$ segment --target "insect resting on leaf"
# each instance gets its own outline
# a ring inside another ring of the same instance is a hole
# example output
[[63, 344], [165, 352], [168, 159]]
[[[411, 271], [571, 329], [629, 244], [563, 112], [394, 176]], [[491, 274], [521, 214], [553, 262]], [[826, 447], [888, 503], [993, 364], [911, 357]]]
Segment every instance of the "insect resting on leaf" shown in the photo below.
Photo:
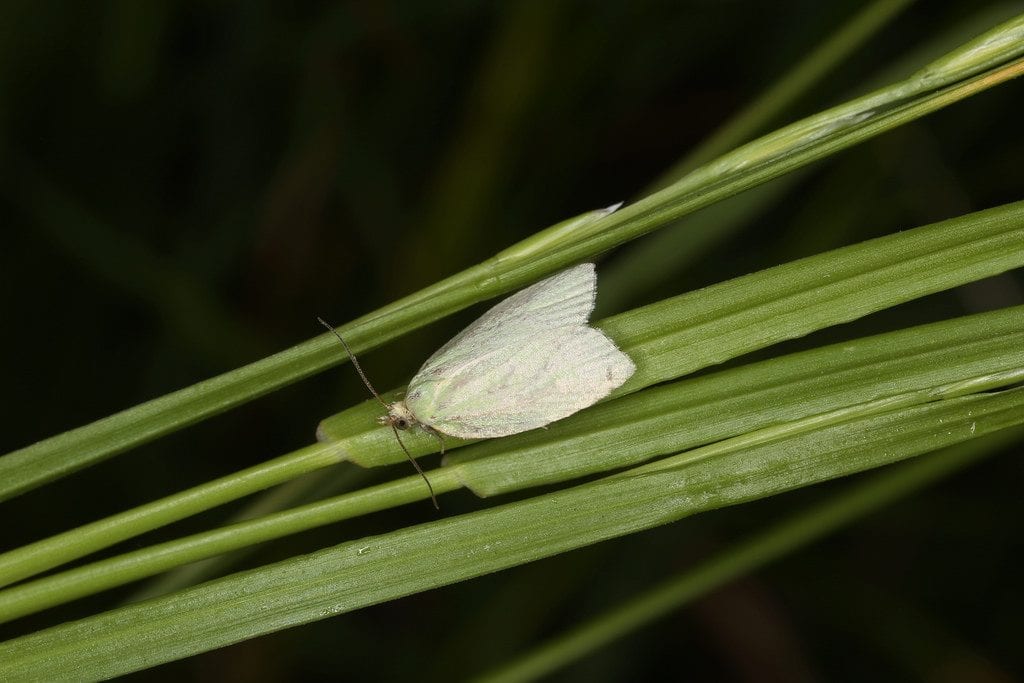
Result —
[[429, 479], [401, 441], [399, 431], [418, 427], [439, 438], [444, 453], [444, 436], [471, 439], [502, 437], [543, 427], [592, 405], [631, 378], [636, 366], [603, 332], [587, 325], [596, 297], [595, 264], [585, 263], [564, 270], [522, 290], [498, 303], [429, 357], [410, 382], [404, 399], [391, 403], [384, 401], [372, 386], [340, 333], [320, 318], [320, 322], [339, 338], [365, 385], [387, 411], [378, 421], [390, 426], [410, 461], [427, 483], [433, 503], [438, 507]]

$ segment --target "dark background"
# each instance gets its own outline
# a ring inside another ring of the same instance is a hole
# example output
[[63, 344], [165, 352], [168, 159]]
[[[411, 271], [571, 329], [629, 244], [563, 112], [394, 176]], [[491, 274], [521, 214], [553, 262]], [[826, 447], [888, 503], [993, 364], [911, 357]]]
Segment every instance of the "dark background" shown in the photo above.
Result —
[[[472, 264], [551, 223], [636, 194], [842, 25], [862, 3], [791, 0], [770, 3], [733, 1], [228, 3], [149, 1], [64, 3], [6, 0], [0, 6], [0, 292], [4, 320], [0, 361], [4, 385], [2, 453], [234, 368], [320, 333], [315, 315], [346, 321]], [[1014, 450], [687, 607], [561, 674], [566, 680], [627, 680], [666, 674], [694, 680], [1007, 680], [1022, 676], [1021, 460]], [[145, 672], [139, 679], [338, 680], [463, 680], [691, 565], [803, 504], [840, 490], [838, 483], [724, 511], [481, 579], [257, 639]], [[1011, 82], [820, 163], [767, 212], [629, 304], [629, 308], [810, 253], [1023, 198], [1022, 82]], [[317, 421], [365, 396], [347, 365], [4, 504], [0, 548], [27, 542], [220, 476], [310, 443]], [[770, 125], [778, 126], [859, 94], [891, 66], [942, 34], [955, 44], [1021, 10], [1021, 6], [967, 1], [917, 3]], [[764, 354], [1022, 302], [1019, 273], [902, 306]], [[429, 505], [418, 505], [300, 535], [261, 549], [235, 566], [255, 565], [432, 517]], [[363, 359], [379, 387], [405, 382], [427, 354], [480, 310], [473, 310], [413, 335]], [[94, 597], [0, 628], [4, 638], [117, 604], [135, 587]], [[202, 515], [118, 548], [132, 548], [220, 523], [240, 505]], [[445, 499], [445, 515], [493, 504], [463, 493]]]

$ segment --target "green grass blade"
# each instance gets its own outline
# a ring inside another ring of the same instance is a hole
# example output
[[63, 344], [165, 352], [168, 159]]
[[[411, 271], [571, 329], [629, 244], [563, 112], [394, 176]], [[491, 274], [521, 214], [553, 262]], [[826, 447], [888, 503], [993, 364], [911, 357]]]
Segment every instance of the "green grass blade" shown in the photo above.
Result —
[[320, 444], [307, 447], [234, 474], [214, 480], [187, 490], [12, 550], [0, 555], [0, 587], [154, 529], [255, 492], [340, 462], [341, 454], [334, 448]]
[[1024, 380], [1024, 306], [832, 345], [654, 388], [605, 404], [536, 433], [525, 433], [497, 442], [481, 442], [449, 456], [449, 467], [457, 467], [460, 480], [478, 495], [493, 496], [635, 465], [656, 457], [701, 446], [818, 415], [822, 422], [928, 402], [942, 398], [1008, 386]]
[[741, 576], [787, 555], [969, 466], [1021, 437], [1017, 430], [1004, 430], [985, 438], [955, 446], [925, 458], [919, 458], [884, 471], [822, 503], [810, 507], [749, 539], [745, 540], [671, 579], [590, 620], [586, 623], [542, 645], [511, 662], [475, 679], [481, 683], [509, 683], [534, 680], [550, 674], [582, 658]]
[[[601, 325], [636, 362], [637, 372], [618, 394], [663, 382], [766, 346], [927, 294], [1024, 265], [1024, 201], [847, 247], [746, 276], [654, 304], [604, 321]], [[370, 400], [323, 422], [319, 431], [325, 447], [304, 449], [226, 477], [0, 555], [0, 585], [5, 585], [206, 509], [347, 458], [365, 467], [400, 462], [406, 457], [389, 432], [375, 422], [381, 406]], [[491, 461], [464, 482], [483, 495], [500, 491], [506, 482], [515, 488], [566, 478], [581, 468], [591, 471], [623, 466], [633, 461], [607, 463], [595, 455], [584, 461], [550, 457], [542, 448], [546, 440], [576, 425], [589, 425], [587, 411], [550, 430], [480, 445], [475, 453], [506, 453], [517, 444], [541, 443], [540, 450]], [[425, 434], [409, 433], [404, 442], [415, 456], [437, 451], [437, 440]], [[628, 406], [618, 419], [626, 424], [642, 412]], [[663, 394], [653, 393], [649, 404], [659, 410]], [[586, 450], [611, 453], [600, 446], [602, 435]], [[645, 458], [669, 451], [646, 451]], [[562, 463], [563, 473], [551, 463]]]
[[[347, 360], [338, 350], [337, 340], [328, 332], [308, 341], [254, 363], [123, 411], [0, 457], [0, 501], [7, 499], [174, 431]], [[462, 272], [339, 328], [352, 348], [357, 353], [377, 346], [468, 306], [516, 288], [527, 281], [501, 275], [501, 270], [489, 261]], [[546, 248], [563, 240], [572, 240], [589, 224], [595, 223], [608, 212], [602, 209], [567, 220], [524, 242], [522, 256], [528, 259], [534, 247]], [[507, 256], [504, 265], [517, 263], [517, 257]]]
[[[265, 517], [302, 504], [334, 496], [339, 492], [359, 488], [369, 479], [370, 472], [359, 467], [352, 467], [340, 472], [328, 469], [323, 469], [292, 480], [256, 497], [238, 512], [230, 516], [225, 525], [230, 525]], [[258, 546], [251, 544], [239, 545], [238, 549], [180, 566], [151, 582], [146, 583], [123, 601], [128, 604], [170, 593], [228, 573], [231, 567], [258, 550]]]
[[[604, 405], [546, 429], [468, 447], [454, 457], [446, 468], [429, 473], [437, 492], [468, 486], [480, 495], [495, 495], [635, 465], [650, 459], [750, 433], [756, 439], [777, 438], [783, 425], [801, 420], [815, 428], [901, 406], [917, 405], [953, 396], [1004, 387], [1024, 380], [1024, 306], [833, 345], [641, 392]], [[308, 529], [425, 498], [427, 493], [418, 477], [412, 477], [134, 551], [0, 591], [0, 622], [159, 573], [168, 569]], [[14, 557], [35, 562], [51, 548], [44, 541], [43, 550], [19, 549]], [[690, 458], [714, 456], [719, 445], [691, 452]], [[0, 555], [0, 569], [8, 573], [19, 567]]]
[[[653, 184], [648, 191], [660, 189], [681, 178], [686, 172], [750, 139], [839, 64], [897, 17], [914, 0], [877, 0], [848, 20], [831, 36], [806, 56], [753, 102], [725, 124]], [[761, 212], [804, 176], [804, 172], [793, 172], [763, 186], [749, 190], [740, 196], [707, 208], [701, 213], [700, 230], [679, 230], [678, 225], [667, 227], [678, 235], [668, 259], [674, 267], [687, 259], [679, 254], [696, 254], [712, 243], [723, 239], [741, 226], [748, 218]], [[627, 299], [627, 287], [642, 271], [634, 258], [630, 267], [624, 269], [619, 262], [602, 269], [602, 296], [594, 315], [595, 319], [605, 317], [604, 311], [613, 312], [623, 310], [626, 306], [609, 304]], [[654, 266], [652, 260], [667, 257], [661, 249], [649, 255], [642, 273], [665, 272], [669, 269]], [[202, 574], [200, 568], [179, 571], [181, 583], [174, 584], [177, 589], [191, 584], [188, 577]], [[979, 32], [972, 29], [946, 45], [958, 45]], [[996, 19], [980, 23], [982, 31], [995, 24]], [[616, 272], [620, 275], [616, 284], [612, 282]], [[157, 594], [168, 592], [155, 588]], [[709, 230], [711, 224], [719, 227]], [[629, 293], [637, 287], [629, 287]]]
[[[693, 211], [915, 119], [1019, 75], [1024, 69], [1024, 18], [1019, 17], [996, 28], [909, 79], [804, 120], [751, 143], [687, 176], [683, 180], [608, 217], [596, 212], [574, 220], [575, 230], [557, 226], [500, 253], [491, 259], [341, 328], [357, 352], [379, 345], [462, 308], [513, 289], [564, 266], [594, 256]], [[342, 361], [328, 335], [321, 336], [252, 364], [0, 457], [0, 501], [228, 409]]]
[[669, 187], [653, 194], [609, 216], [603, 223], [603, 230], [573, 244], [567, 244], [538, 260], [556, 260], [568, 253], [578, 258], [615, 247], [703, 207], [859, 143], [1024, 73], [1024, 15], [1020, 15], [961, 47], [905, 80], [802, 120], [760, 138], [703, 166]]
[[[643, 240], [633, 243], [604, 270], [603, 281], [610, 292], [599, 301], [598, 312], [602, 314], [622, 311], [640, 301], [644, 292], [650, 290], [750, 223], [752, 219], [780, 200], [809, 174], [812, 168], [806, 167], [676, 221]], [[807, 87], [820, 68], [813, 56], [807, 56], [785, 80], [793, 83], [780, 83], [747, 108], [667, 173], [667, 178], [676, 179], [696, 165], [709, 159], [708, 150], [720, 155], [745, 141], [797, 93], [795, 86]], [[976, 35], [1011, 18], [1020, 9], [1003, 5], [983, 7], [968, 21], [960, 21], [950, 30], [932, 37], [895, 61], [886, 64], [878, 75], [867, 80], [870, 85], [856, 88], [860, 92], [903, 78]], [[842, 58], [861, 41], [903, 8], [879, 3], [866, 7], [818, 50], [826, 61]], [[659, 179], [654, 186], [659, 188], [668, 184], [669, 179]]]
[[[609, 318], [599, 324], [636, 363], [638, 372], [614, 395], [619, 395], [675, 378], [812, 331], [845, 322], [912, 299], [1024, 265], [1024, 201], [849, 246], [730, 280]], [[395, 463], [406, 457], [386, 431], [377, 429], [374, 421], [381, 408], [369, 401], [322, 421], [317, 436], [349, 451], [351, 460], [365, 466]], [[424, 434], [409, 434], [405, 442], [415, 456], [437, 451], [437, 441]], [[398, 388], [387, 396], [395, 396], [404, 390]]]
[[818, 46], [804, 55], [796, 65], [740, 112], [714, 132], [692, 152], [675, 164], [649, 190], [655, 191], [670, 185], [701, 165], [729, 151], [750, 139], [806, 93], [910, 5], [913, 0], [877, 0], [863, 8]]
[[73, 622], [0, 644], [0, 679], [95, 678], [112, 677], [282, 629], [488, 573], [677, 520], [690, 515], [767, 496], [898, 461], [1024, 422], [1024, 388], [991, 394], [946, 400], [798, 433], [752, 447], [744, 447], [693, 463], [680, 456], [584, 485], [487, 510], [359, 540], [222, 579], [169, 596]]

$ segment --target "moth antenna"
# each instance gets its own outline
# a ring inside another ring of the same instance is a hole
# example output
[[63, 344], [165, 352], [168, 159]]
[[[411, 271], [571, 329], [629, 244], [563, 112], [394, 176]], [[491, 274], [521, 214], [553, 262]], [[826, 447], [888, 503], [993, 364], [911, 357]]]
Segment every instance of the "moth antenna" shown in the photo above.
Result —
[[413, 466], [423, 479], [427, 486], [430, 494], [431, 500], [436, 510], [440, 509], [439, 505], [430, 482], [425, 473], [415, 459], [407, 449], [401, 439], [397, 428], [392, 423], [391, 427], [398, 442]]
[[364, 384], [371, 393], [381, 404], [385, 409], [390, 410], [390, 407], [381, 397], [370, 382], [361, 367], [356, 357], [351, 350], [338, 331], [331, 325], [318, 316], [317, 319], [322, 325], [334, 334], [341, 343], [345, 349]]
[[[344, 347], [360, 377], [367, 388], [386, 410], [390, 411], [390, 407], [377, 392], [362, 369], [356, 357], [338, 331], [331, 325], [318, 316], [317, 320], [326, 328], [334, 334]], [[439, 510], [440, 508], [430, 481], [418, 463], [404, 445], [394, 424], [390, 424], [395, 437], [406, 456], [427, 485], [431, 500], [435, 508]], [[442, 443], [442, 456], [443, 454], [443, 441]]]

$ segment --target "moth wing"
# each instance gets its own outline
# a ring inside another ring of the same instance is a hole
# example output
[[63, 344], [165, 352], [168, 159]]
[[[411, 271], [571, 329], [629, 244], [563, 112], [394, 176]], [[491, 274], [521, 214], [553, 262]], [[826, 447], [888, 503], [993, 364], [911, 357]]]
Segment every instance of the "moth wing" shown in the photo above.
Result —
[[413, 393], [418, 385], [441, 380], [466, 372], [496, 355], [507, 358], [509, 347], [523, 338], [556, 328], [585, 325], [594, 306], [596, 293], [596, 275], [593, 263], [585, 263], [562, 271], [508, 297], [490, 309], [434, 353], [424, 364], [410, 383], [409, 394]]
[[600, 331], [582, 324], [576, 326], [532, 330], [534, 334], [505, 340], [500, 354], [490, 354], [478, 359], [471, 371], [456, 372], [415, 387], [411, 385], [405, 401], [418, 419], [445, 434], [461, 438], [492, 438], [510, 435], [540, 427], [564, 418], [597, 402], [626, 381], [635, 371], [634, 363]]

